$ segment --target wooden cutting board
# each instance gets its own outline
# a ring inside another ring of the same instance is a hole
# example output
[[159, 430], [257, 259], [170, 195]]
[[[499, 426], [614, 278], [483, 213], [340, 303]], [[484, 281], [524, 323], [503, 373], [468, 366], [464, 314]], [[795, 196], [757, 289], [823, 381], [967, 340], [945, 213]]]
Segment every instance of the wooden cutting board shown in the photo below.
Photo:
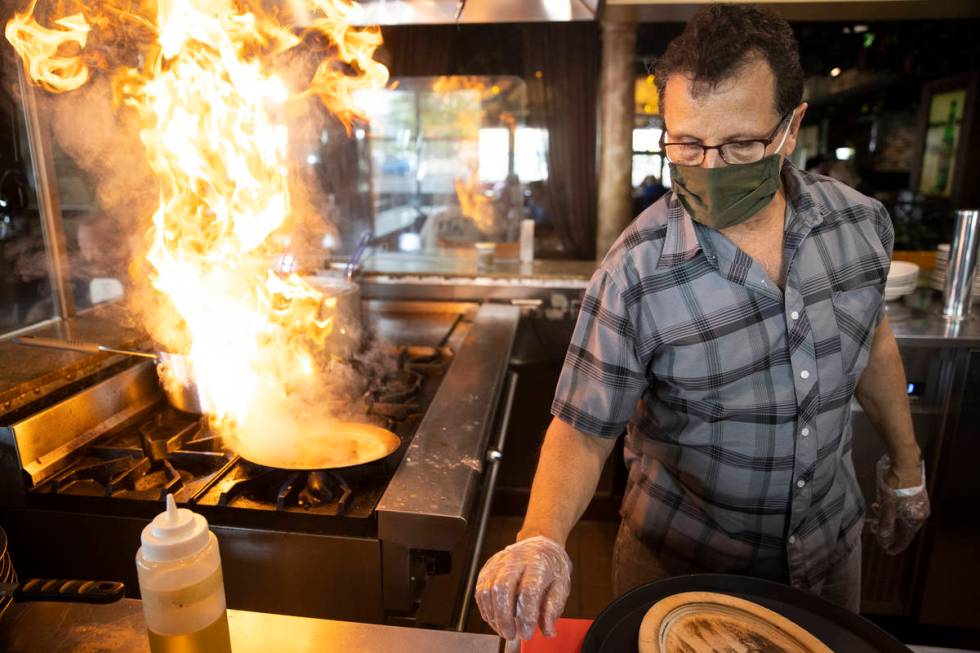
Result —
[[687, 592], [664, 598], [652, 606], [641, 623], [639, 634], [639, 653], [835, 653], [813, 635], [788, 619], [756, 603], [729, 595], [709, 592]]

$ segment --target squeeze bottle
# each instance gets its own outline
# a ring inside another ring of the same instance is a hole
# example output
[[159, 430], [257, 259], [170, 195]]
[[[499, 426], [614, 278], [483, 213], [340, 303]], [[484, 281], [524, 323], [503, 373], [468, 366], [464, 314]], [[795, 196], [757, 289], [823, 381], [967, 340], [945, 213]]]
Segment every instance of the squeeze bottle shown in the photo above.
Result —
[[165, 511], [156, 516], [141, 534], [142, 545], [136, 556], [139, 584], [152, 653], [230, 653], [231, 649], [219, 548], [216, 536], [209, 529], [204, 517], [186, 509], [178, 509], [172, 495], [167, 494]]

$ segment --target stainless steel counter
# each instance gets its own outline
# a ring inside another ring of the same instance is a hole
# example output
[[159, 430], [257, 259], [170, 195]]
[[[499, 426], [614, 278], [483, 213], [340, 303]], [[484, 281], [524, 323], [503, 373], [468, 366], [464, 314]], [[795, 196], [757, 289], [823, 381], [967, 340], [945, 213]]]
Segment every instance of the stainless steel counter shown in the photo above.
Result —
[[[495, 653], [500, 650], [500, 641], [496, 636], [386, 626], [231, 610], [228, 613], [233, 653], [265, 653], [287, 651], [294, 653], [339, 651], [365, 653], [423, 652], [432, 653], [466, 651], [470, 653]], [[149, 651], [141, 604], [138, 600], [126, 599], [107, 606], [66, 603], [28, 603], [12, 606], [0, 620], [0, 651], [7, 653], [141, 653]], [[342, 591], [341, 587], [324, 590]]]
[[[592, 261], [534, 261], [529, 267], [513, 262], [498, 262], [492, 272], [478, 273], [472, 257], [464, 256], [437, 257], [418, 255], [377, 255], [367, 261], [361, 283], [365, 296], [386, 299], [397, 297], [418, 300], [443, 301], [471, 301], [512, 303], [526, 307], [540, 307], [558, 319], [576, 319], [580, 299], [596, 266]], [[947, 320], [940, 315], [941, 301], [939, 293], [923, 288], [913, 296], [886, 304], [893, 330], [900, 345], [915, 347], [980, 347], [980, 299], [971, 319], [956, 322]]]
[[441, 255], [412, 254], [404, 253], [381, 253], [368, 257], [363, 263], [359, 272], [368, 278], [385, 276], [394, 279], [400, 278], [412, 280], [424, 279], [458, 282], [475, 281], [485, 284], [504, 284], [508, 283], [575, 286], [584, 287], [597, 267], [596, 261], [541, 259], [525, 264], [515, 260], [497, 259], [492, 268], [486, 271], [478, 270], [474, 251], [464, 251]]
[[473, 255], [451, 255], [443, 256], [400, 254], [379, 254], [368, 258], [359, 274], [359, 282], [364, 296], [380, 299], [397, 299], [455, 301], [494, 301], [531, 300], [547, 302], [554, 305], [553, 297], [557, 296], [561, 306], [566, 306], [583, 293], [597, 265], [594, 261], [550, 260], [536, 260], [528, 264], [522, 264], [516, 261], [497, 261], [492, 270], [479, 272]]
[[933, 296], [927, 295], [919, 308], [914, 303], [890, 302], [886, 304], [889, 319], [897, 340], [900, 346], [923, 347], [973, 347], [980, 346], [980, 308], [975, 308], [971, 318], [960, 321], [947, 320], [941, 314], [937, 293]]

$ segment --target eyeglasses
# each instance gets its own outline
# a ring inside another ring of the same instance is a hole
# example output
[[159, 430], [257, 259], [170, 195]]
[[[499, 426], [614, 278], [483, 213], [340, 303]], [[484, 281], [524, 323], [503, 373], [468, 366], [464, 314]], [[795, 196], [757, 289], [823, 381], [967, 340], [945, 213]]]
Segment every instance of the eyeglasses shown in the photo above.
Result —
[[669, 161], [676, 164], [688, 166], [699, 166], [703, 161], [708, 150], [717, 149], [722, 160], [727, 164], [745, 164], [759, 162], [765, 155], [766, 149], [774, 141], [779, 130], [786, 120], [794, 112], [791, 110], [784, 114], [777, 124], [766, 138], [728, 141], [714, 146], [706, 146], [702, 144], [693, 142], [664, 142], [665, 132], [661, 134], [660, 147], [666, 154]]

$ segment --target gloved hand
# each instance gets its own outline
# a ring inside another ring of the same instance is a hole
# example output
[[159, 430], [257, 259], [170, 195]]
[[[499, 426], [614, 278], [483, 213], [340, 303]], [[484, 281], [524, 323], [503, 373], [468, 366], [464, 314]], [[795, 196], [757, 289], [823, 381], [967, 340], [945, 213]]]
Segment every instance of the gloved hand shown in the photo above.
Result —
[[872, 506], [872, 514], [875, 520], [872, 528], [880, 545], [888, 555], [896, 555], [906, 549], [919, 529], [930, 515], [930, 504], [925, 485], [924, 462], [922, 468], [921, 481], [918, 486], [906, 488], [892, 488], [887, 480], [891, 465], [890, 457], [886, 454], [877, 462], [877, 500]]
[[544, 536], [536, 536], [510, 545], [490, 558], [481, 570], [475, 590], [476, 601], [484, 620], [502, 637], [509, 640], [517, 638], [529, 640], [539, 625], [543, 633], [550, 638], [556, 635], [555, 624], [563, 610], [570, 591], [572, 563], [567, 553], [560, 544]]

